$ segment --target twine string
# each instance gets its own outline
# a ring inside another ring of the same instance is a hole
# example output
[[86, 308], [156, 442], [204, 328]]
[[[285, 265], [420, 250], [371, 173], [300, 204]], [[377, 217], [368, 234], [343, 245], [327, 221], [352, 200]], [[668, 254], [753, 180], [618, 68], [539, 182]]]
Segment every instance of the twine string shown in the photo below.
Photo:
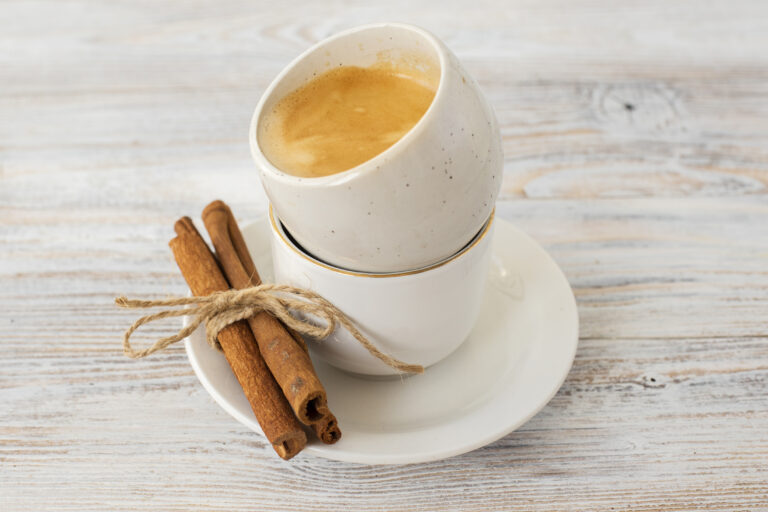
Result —
[[[343, 327], [372, 355], [394, 369], [407, 373], [423, 373], [423, 366], [405, 363], [381, 351], [362, 334], [342, 311], [321, 296], [309, 290], [288, 285], [263, 284], [239, 290], [233, 289], [199, 297], [182, 297], [154, 300], [133, 300], [122, 296], [114, 299], [118, 306], [130, 309], [141, 309], [159, 307], [170, 308], [138, 318], [125, 333], [123, 339], [123, 350], [125, 355], [132, 358], [142, 358], [162, 350], [192, 334], [203, 323], [206, 327], [206, 341], [214, 348], [221, 350], [217, 340], [218, 333], [228, 325], [251, 317], [262, 311], [269, 313], [297, 332], [317, 339], [325, 339], [339, 327]], [[152, 346], [140, 350], [134, 349], [130, 342], [130, 337], [141, 326], [161, 319], [188, 315], [192, 320], [175, 334], [158, 339]]]

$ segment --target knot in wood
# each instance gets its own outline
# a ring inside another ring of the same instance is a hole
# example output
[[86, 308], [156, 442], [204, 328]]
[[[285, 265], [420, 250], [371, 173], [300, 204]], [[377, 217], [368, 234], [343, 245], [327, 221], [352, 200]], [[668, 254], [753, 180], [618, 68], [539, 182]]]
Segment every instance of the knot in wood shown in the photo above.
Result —
[[628, 84], [616, 84], [600, 87], [595, 90], [593, 104], [597, 119], [607, 125], [611, 131], [628, 134], [643, 134], [666, 133], [683, 129], [682, 113], [684, 110], [680, 95], [672, 89], [661, 83], [630, 83]]

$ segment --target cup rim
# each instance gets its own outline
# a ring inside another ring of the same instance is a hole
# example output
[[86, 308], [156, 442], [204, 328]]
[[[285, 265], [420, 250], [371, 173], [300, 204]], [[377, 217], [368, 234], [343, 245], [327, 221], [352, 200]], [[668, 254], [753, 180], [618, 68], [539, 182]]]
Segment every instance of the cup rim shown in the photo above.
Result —
[[[264, 172], [268, 172], [273, 178], [297, 186], [323, 186], [343, 184], [361, 174], [373, 172], [377, 164], [401, 150], [414, 138], [424, 130], [429, 118], [434, 116], [435, 106], [444, 93], [448, 70], [448, 58], [444, 47], [437, 37], [428, 31], [417, 26], [404, 23], [382, 22], [363, 25], [339, 32], [313, 45], [290, 62], [273, 80], [261, 96], [252, 116], [249, 131], [249, 144], [253, 158]], [[300, 62], [319, 49], [333, 41], [362, 32], [380, 28], [397, 28], [411, 31], [417, 34], [430, 44], [437, 55], [440, 68], [440, 77], [434, 97], [428, 108], [414, 126], [392, 145], [380, 153], [352, 168], [326, 176], [314, 177], [301, 177], [284, 172], [271, 163], [263, 152], [258, 142], [258, 127], [260, 117], [267, 100], [271, 98], [275, 90], [289, 72]]]
[[334, 266], [323, 261], [319, 260], [297, 246], [285, 232], [282, 222], [275, 214], [272, 204], [270, 204], [268, 216], [272, 230], [292, 252], [314, 265], [333, 272], [354, 277], [383, 278], [401, 277], [419, 274], [433, 270], [453, 262], [469, 252], [483, 240], [489, 232], [495, 217], [495, 207], [480, 231], [461, 250], [446, 258], [430, 265], [412, 270], [396, 272], [361, 272]]

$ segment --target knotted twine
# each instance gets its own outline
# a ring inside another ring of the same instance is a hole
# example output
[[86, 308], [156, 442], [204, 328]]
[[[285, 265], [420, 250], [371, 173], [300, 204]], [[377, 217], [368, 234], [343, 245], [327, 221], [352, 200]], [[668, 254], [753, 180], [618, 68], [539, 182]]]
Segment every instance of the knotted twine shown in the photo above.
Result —
[[[331, 335], [338, 326], [345, 328], [369, 353], [394, 369], [408, 373], [422, 373], [425, 369], [419, 365], [404, 363], [380, 351], [360, 332], [343, 312], [321, 296], [309, 290], [287, 285], [269, 284], [260, 285], [239, 290], [233, 289], [199, 297], [180, 297], [156, 300], [132, 300], [122, 296], [114, 299], [118, 306], [130, 309], [162, 307], [171, 308], [139, 318], [125, 333], [123, 339], [123, 350], [125, 355], [132, 358], [142, 358], [159, 351], [187, 337], [204, 323], [206, 328], [206, 340], [211, 347], [221, 351], [217, 338], [218, 333], [228, 325], [251, 317], [263, 311], [273, 315], [294, 331], [318, 339], [324, 339]], [[161, 319], [188, 315], [192, 320], [175, 334], [159, 339], [150, 347], [140, 350], [134, 349], [130, 342], [131, 335], [142, 325]], [[312, 316], [322, 320], [324, 325], [312, 322]], [[193, 306], [175, 309], [179, 306]]]

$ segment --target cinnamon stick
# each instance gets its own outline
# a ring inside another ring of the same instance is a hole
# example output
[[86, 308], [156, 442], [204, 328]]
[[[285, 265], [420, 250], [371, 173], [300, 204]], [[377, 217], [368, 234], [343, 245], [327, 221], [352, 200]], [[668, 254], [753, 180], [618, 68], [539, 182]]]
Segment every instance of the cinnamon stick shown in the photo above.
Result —
[[312, 427], [319, 439], [326, 444], [333, 444], [341, 438], [341, 434], [336, 417], [330, 412], [324, 416], [322, 420], [313, 424]]
[[[328, 408], [326, 392], [316, 374], [311, 360], [301, 337], [291, 331], [280, 321], [267, 312], [261, 312], [248, 320], [264, 360], [281, 388], [296, 415], [301, 422], [312, 427], [324, 443], [333, 444], [342, 436], [336, 419]], [[202, 217], [226, 277], [234, 288], [241, 289], [261, 284], [260, 278], [232, 212], [224, 202], [218, 200], [211, 203], [204, 209]]]
[[[265, 435], [279, 456], [287, 460], [299, 453], [307, 442], [306, 434], [294, 415], [280, 388], [267, 367], [248, 326], [243, 320], [226, 327], [218, 333], [218, 339], [225, 356], [242, 388]], [[231, 289], [212, 253], [188, 216], [176, 222], [174, 228], [178, 236], [169, 242], [177, 263], [193, 294], [200, 296]]]

